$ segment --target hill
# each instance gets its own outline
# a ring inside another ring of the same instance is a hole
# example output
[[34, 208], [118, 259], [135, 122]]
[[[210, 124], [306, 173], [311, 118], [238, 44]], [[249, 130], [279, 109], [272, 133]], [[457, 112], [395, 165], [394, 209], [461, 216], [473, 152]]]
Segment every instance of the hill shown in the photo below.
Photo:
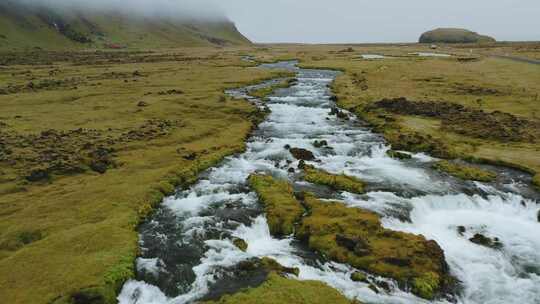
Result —
[[117, 12], [100, 13], [80, 10], [55, 9], [25, 5], [9, 0], [0, 2], [0, 49], [21, 49], [38, 48], [54, 50], [61, 49], [94, 48], [166, 48], [184, 46], [212, 46], [243, 45], [251, 43], [237, 29], [234, 24], [224, 17], [216, 20], [192, 19], [175, 20], [168, 18], [135, 16]]
[[476, 33], [465, 29], [453, 28], [441, 28], [426, 32], [422, 34], [419, 40], [420, 43], [470, 43], [493, 42], [497, 41], [494, 38]]

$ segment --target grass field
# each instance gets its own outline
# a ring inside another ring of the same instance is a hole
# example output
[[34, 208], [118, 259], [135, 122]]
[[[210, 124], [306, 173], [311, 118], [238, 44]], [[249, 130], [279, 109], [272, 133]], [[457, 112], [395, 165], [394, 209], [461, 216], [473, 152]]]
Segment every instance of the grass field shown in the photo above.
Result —
[[[113, 303], [117, 289], [123, 281], [133, 275], [133, 261], [137, 254], [137, 225], [165, 195], [173, 192], [175, 187], [193, 182], [198, 172], [215, 164], [225, 156], [242, 150], [246, 138], [259, 114], [254, 107], [242, 100], [231, 100], [223, 94], [225, 89], [284, 75], [256, 68], [240, 59], [248, 54], [263, 62], [298, 58], [303, 66], [331, 68], [343, 71], [332, 87], [341, 106], [350, 109], [369, 122], [395, 146], [410, 138], [429, 141], [429, 145], [416, 145], [438, 152], [445, 149], [449, 158], [480, 159], [521, 167], [535, 173], [540, 172], [540, 147], [537, 127], [540, 122], [540, 66], [487, 56], [500, 50], [495, 48], [469, 49], [459, 46], [442, 46], [435, 51], [455, 55], [449, 58], [419, 57], [409, 54], [430, 49], [421, 45], [363, 45], [345, 46], [265, 45], [251, 48], [193, 48], [140, 52], [63, 52], [2, 53], [0, 57], [0, 254], [0, 299], [10, 303], [68, 303], [74, 295], [102, 295], [107, 303]], [[399, 97], [434, 108], [434, 116], [427, 116], [413, 108], [407, 113], [395, 113], [386, 108], [374, 106], [379, 100]], [[462, 114], [443, 115], [439, 111], [442, 103], [464, 106]], [[529, 58], [537, 58], [539, 49], [529, 46], [523, 51], [518, 45], [510, 50]], [[381, 54], [395, 57], [379, 60], [362, 60], [359, 54]], [[480, 112], [485, 121], [495, 121], [495, 125], [479, 125], [472, 117]]]
[[[245, 101], [227, 99], [223, 90], [273, 77], [276, 73], [249, 67], [241, 58], [238, 50], [186, 49], [174, 51], [175, 57], [154, 53], [134, 55], [130, 63], [117, 63], [104, 52], [98, 62], [84, 63], [61, 58], [47, 65], [11, 65], [0, 68], [0, 88], [18, 87], [0, 96], [0, 133], [1, 137], [0, 155], [0, 298], [11, 303], [47, 303], [57, 300], [61, 303], [68, 301], [72, 294], [87, 288], [86, 294], [97, 291], [112, 300], [120, 283], [132, 275], [133, 260], [137, 252], [137, 224], [165, 194], [170, 194], [176, 185], [188, 183], [202, 170], [216, 163], [225, 156], [242, 150], [257, 110]], [[60, 80], [60, 85], [28, 86], [30, 82], [38, 84], [46, 80]], [[46, 172], [37, 175], [30, 181], [33, 172]]]

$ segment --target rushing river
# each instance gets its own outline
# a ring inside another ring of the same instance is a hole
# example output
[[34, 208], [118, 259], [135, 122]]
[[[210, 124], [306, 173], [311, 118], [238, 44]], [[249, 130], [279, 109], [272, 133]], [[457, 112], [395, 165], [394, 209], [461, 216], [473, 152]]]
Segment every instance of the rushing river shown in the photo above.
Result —
[[[272, 257], [286, 267], [299, 267], [299, 280], [320, 280], [339, 290], [346, 296], [367, 303], [429, 303], [397, 288], [391, 280], [387, 280], [392, 290], [376, 293], [364, 283], [351, 281], [350, 275], [354, 270], [346, 265], [325, 261], [292, 238], [276, 239], [270, 235], [264, 213], [255, 193], [250, 190], [246, 180], [253, 172], [263, 172], [292, 181], [296, 189], [314, 191], [318, 196], [342, 201], [351, 207], [365, 208], [379, 213], [386, 228], [423, 235], [436, 241], [444, 251], [452, 274], [462, 282], [462, 288], [455, 301], [459, 303], [540, 303], [540, 224], [536, 218], [540, 208], [538, 194], [527, 186], [531, 176], [510, 169], [490, 168], [500, 174], [495, 183], [464, 182], [430, 169], [433, 159], [425, 154], [415, 154], [410, 160], [395, 160], [385, 154], [389, 148], [382, 138], [373, 132], [352, 115], [350, 121], [328, 115], [334, 104], [331, 100], [329, 86], [338, 73], [333, 71], [300, 69], [292, 61], [262, 66], [289, 69], [297, 72], [298, 83], [290, 88], [277, 90], [265, 104], [272, 112], [248, 140], [246, 153], [227, 158], [222, 164], [203, 173], [198, 183], [166, 199], [150, 220], [140, 227], [140, 243], [142, 255], [137, 261], [138, 278], [125, 284], [119, 298], [121, 304], [179, 304], [214, 298], [225, 292], [260, 283], [260, 277], [235, 277], [233, 269], [239, 262], [255, 257]], [[286, 145], [307, 149], [314, 152], [318, 160], [312, 165], [333, 173], [343, 173], [360, 178], [369, 185], [364, 195], [333, 191], [303, 182], [289, 168], [297, 168], [298, 163], [286, 149]], [[503, 249], [493, 249], [475, 244], [468, 240], [476, 233], [499, 239]], [[248, 95], [249, 90], [274, 83], [268, 82], [261, 85], [230, 91], [231, 95], [262, 104]], [[247, 252], [241, 252], [232, 242], [233, 238], [241, 238], [248, 243]], [[327, 140], [328, 147], [317, 148], [312, 145], [315, 140]], [[465, 233], [458, 233], [459, 225], [466, 228]]]

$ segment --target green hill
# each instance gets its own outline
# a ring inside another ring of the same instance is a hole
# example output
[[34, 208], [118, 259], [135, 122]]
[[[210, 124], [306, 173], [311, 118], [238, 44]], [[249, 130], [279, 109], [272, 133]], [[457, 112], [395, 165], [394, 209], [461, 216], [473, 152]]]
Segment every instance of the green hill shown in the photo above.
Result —
[[476, 33], [465, 29], [453, 28], [441, 28], [426, 32], [422, 34], [419, 40], [420, 43], [472, 43], [491, 42], [495, 42], [494, 38]]
[[83, 11], [54, 9], [24, 5], [11, 0], [0, 2], [0, 50], [40, 48], [54, 50], [63, 49], [92, 48], [168, 48], [184, 46], [213, 46], [242, 45], [251, 43], [237, 29], [233, 23], [224, 18], [214, 21], [191, 19], [176, 20], [164, 18], [152, 18], [122, 14], [118, 12], [94, 13]]

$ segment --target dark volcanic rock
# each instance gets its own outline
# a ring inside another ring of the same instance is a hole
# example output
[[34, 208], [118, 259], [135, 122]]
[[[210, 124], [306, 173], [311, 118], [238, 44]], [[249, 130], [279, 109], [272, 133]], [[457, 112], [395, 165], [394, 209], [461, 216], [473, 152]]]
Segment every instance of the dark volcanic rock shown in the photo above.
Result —
[[299, 160], [310, 161], [316, 160], [314, 154], [310, 151], [305, 149], [299, 148], [293, 148], [289, 149], [289, 151], [293, 156], [294, 157]]
[[26, 180], [30, 181], [31, 182], [35, 182], [47, 180], [50, 178], [49, 172], [43, 169], [33, 169], [35, 170], [31, 170], [29, 174], [26, 176]]
[[492, 239], [481, 234], [477, 233], [472, 238], [468, 239], [475, 244], [487, 247], [494, 249], [500, 249], [504, 246], [503, 245], [499, 240], [500, 239], [496, 238]]

